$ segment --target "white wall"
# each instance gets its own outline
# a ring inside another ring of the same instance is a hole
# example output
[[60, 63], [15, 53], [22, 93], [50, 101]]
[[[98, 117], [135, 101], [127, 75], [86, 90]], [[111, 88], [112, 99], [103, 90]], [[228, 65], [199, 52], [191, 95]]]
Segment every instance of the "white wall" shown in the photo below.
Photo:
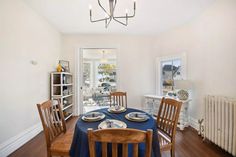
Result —
[[[150, 36], [110, 35], [63, 35], [62, 40], [62, 58], [70, 61], [71, 69], [75, 74], [76, 54], [81, 47], [105, 47], [118, 48], [118, 69], [120, 89], [128, 92], [128, 106], [140, 108], [142, 101], [142, 95], [149, 93], [155, 93], [155, 58], [162, 56], [175, 54], [186, 52], [187, 56], [187, 74], [189, 79], [193, 80], [194, 84], [193, 102], [190, 110], [190, 114], [197, 119], [201, 117], [203, 112], [203, 97], [207, 94], [216, 94], [236, 97], [236, 88], [235, 84], [236, 72], [236, 43], [235, 45], [236, 37], [236, 0], [217, 0], [217, 2], [213, 5], [200, 16], [191, 22], [173, 30], [161, 34], [156, 37]], [[30, 127], [38, 123], [39, 119], [35, 104], [44, 101], [49, 98], [49, 72], [54, 70], [57, 61], [60, 55], [60, 34], [45, 21], [20, 0], [0, 0], [0, 61], [1, 72], [0, 79], [0, 124], [1, 128], [0, 143], [1, 143]], [[35, 60], [39, 63], [33, 66], [30, 62], [31, 60]]]
[[[49, 99], [49, 77], [49, 72], [54, 70], [60, 54], [61, 39], [61, 35], [41, 17], [39, 16], [30, 8], [20, 0], [0, 0], [0, 65], [1, 69], [0, 78], [0, 124], [1, 128], [0, 139], [0, 144], [2, 144], [10, 138], [15, 136], [21, 133], [25, 130], [40, 122], [39, 119], [39, 115], [36, 107], [36, 103], [40, 103], [48, 99]], [[39, 64], [35, 65], [31, 64], [31, 60], [35, 60]]]
[[155, 61], [153, 57], [152, 59], [151, 53], [153, 49], [154, 38], [150, 36], [136, 36], [114, 35], [63, 35], [62, 50], [63, 58], [69, 60], [71, 65], [72, 72], [75, 73], [76, 53], [78, 53], [78, 49], [84, 47], [107, 48], [105, 47], [114, 48], [118, 48], [117, 56], [118, 64], [118, 83], [120, 87], [119, 89], [122, 90], [127, 91], [128, 97], [128, 106], [133, 107], [140, 108], [142, 103], [142, 97], [144, 94], [156, 92], [155, 91], [154, 83], [155, 79], [154, 65]]
[[153, 57], [176, 54], [186, 52], [187, 56], [187, 77], [194, 82], [193, 99], [190, 109], [190, 115], [196, 119], [203, 117], [203, 99], [206, 94], [222, 95], [232, 97], [236, 97], [236, 85], [235, 81], [236, 75], [236, 0], [218, 0], [199, 17], [195, 19], [190, 23], [175, 29], [159, 35], [156, 40], [155, 52], [153, 53]]

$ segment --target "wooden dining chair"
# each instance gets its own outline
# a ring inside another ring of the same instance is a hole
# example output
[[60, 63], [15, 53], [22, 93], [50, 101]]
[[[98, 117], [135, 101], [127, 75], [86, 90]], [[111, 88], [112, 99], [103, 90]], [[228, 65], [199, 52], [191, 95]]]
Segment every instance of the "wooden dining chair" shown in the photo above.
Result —
[[146, 130], [148, 131], [144, 131], [133, 129], [104, 129], [98, 130], [88, 129], [88, 137], [89, 147], [90, 157], [96, 157], [96, 153], [95, 142], [101, 142], [102, 146], [102, 157], [107, 157], [108, 155], [107, 147], [109, 142], [112, 146], [112, 157], [118, 157], [118, 144], [122, 144], [122, 157], [128, 157], [128, 144], [133, 144], [133, 157], [138, 157], [138, 144], [141, 143], [145, 142], [145, 157], [151, 157], [152, 141], [152, 136], [153, 134], [151, 129]]
[[182, 106], [182, 102], [177, 101], [173, 99], [166, 98], [162, 98], [162, 99], [157, 117], [158, 136], [159, 141], [160, 145], [161, 152], [164, 151], [170, 151], [171, 155], [171, 157], [174, 157], [175, 155], [175, 137], [177, 125], [181, 107]]
[[110, 95], [110, 106], [119, 105], [117, 106], [122, 106], [126, 108], [127, 108], [127, 96], [126, 92], [111, 92]]
[[52, 99], [47, 101], [41, 104], [37, 104], [37, 106], [41, 121], [43, 126], [43, 130], [45, 135], [47, 150], [47, 157], [56, 156], [69, 156], [69, 152], [72, 141], [73, 133], [71, 130], [70, 132], [66, 131], [66, 126], [63, 113], [62, 113], [60, 101], [58, 99], [57, 104], [53, 105]]

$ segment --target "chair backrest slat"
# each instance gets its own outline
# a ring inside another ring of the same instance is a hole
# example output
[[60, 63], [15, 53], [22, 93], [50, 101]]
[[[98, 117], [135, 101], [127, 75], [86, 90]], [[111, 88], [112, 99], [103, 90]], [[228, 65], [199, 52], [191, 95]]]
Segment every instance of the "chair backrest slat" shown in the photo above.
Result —
[[51, 100], [49, 100], [41, 104], [37, 104], [37, 106], [40, 117], [43, 127], [45, 135], [47, 146], [47, 148], [50, 148], [51, 144], [52, 141], [62, 133], [64, 132], [65, 134], [66, 130], [66, 127], [63, 113], [62, 113], [60, 101], [58, 99], [57, 104], [53, 105], [53, 101]]
[[49, 131], [50, 138], [51, 140], [55, 137], [52, 127], [48, 127], [52, 125], [49, 116], [50, 118], [50, 113], [49, 108], [45, 108], [44, 113], [45, 111], [45, 118], [44, 116], [46, 123], [47, 121], [46, 125]]
[[110, 93], [110, 106], [118, 105], [119, 106], [127, 107], [127, 96], [126, 92], [114, 92]]
[[52, 110], [53, 108], [52, 117], [54, 123], [57, 134], [59, 134], [62, 130], [61, 126], [60, 128], [61, 124], [58, 116], [58, 114], [56, 114], [57, 109], [55, 105], [54, 107], [53, 105]]
[[48, 109], [48, 116], [49, 122], [51, 127], [48, 128], [51, 128], [53, 136], [57, 136], [58, 134], [58, 133], [55, 127], [55, 124], [52, 118], [53, 114], [55, 111], [53, 111], [53, 107], [52, 107]]
[[128, 144], [132, 144], [133, 146], [133, 157], [138, 157], [138, 144], [141, 143], [145, 142], [146, 146], [145, 153], [145, 157], [149, 157], [151, 156], [152, 134], [152, 130], [143, 131], [134, 129], [108, 129], [96, 130], [88, 129], [88, 133], [89, 147], [90, 157], [96, 157], [95, 148], [95, 142], [101, 142], [102, 144], [102, 157], [107, 157], [107, 146], [109, 142], [112, 146], [112, 157], [117, 157], [118, 155], [118, 144], [122, 144], [122, 156], [124, 157], [128, 157]]
[[157, 117], [157, 125], [159, 130], [163, 132], [171, 138], [172, 141], [173, 139], [173, 138], [175, 135], [175, 133], [178, 121], [180, 111], [182, 104], [183, 103], [176, 100], [167, 98], [162, 98], [162, 99], [159, 110]]
[[133, 145], [133, 157], [138, 157], [138, 144], [136, 143], [134, 144]]
[[128, 157], [128, 144], [124, 143], [123, 145], [122, 143], [122, 157]]
[[112, 143], [112, 157], [117, 157], [118, 154], [118, 150], [117, 145], [118, 147], [117, 143]]
[[169, 135], [171, 133], [171, 129], [169, 129], [173, 124], [173, 119], [172, 121], [173, 115], [174, 114], [170, 114], [174, 111], [171, 111], [175, 108], [173, 106], [169, 106], [169, 110], [168, 113], [169, 113], [167, 117], [166, 116], [167, 121], [168, 119], [167, 128], [165, 129]]
[[107, 144], [108, 143], [104, 142], [102, 144], [102, 155], [103, 157], [107, 157]]

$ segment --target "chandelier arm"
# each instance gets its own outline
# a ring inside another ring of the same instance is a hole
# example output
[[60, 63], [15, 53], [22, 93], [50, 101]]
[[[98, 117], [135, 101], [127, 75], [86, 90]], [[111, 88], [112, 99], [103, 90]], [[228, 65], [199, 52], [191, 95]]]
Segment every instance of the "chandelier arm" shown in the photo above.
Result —
[[119, 23], [125, 26], [127, 26], [127, 21], [126, 19], [126, 23], [124, 23], [118, 20], [114, 17], [113, 18], [114, 20]]
[[96, 20], [92, 20], [92, 18], [90, 18], [90, 21], [93, 22], [105, 21], [109, 19], [110, 18], [105, 18]]
[[136, 15], [129, 15], [127, 16], [115, 16], [114, 18], [120, 19], [121, 18], [132, 18]]
[[106, 20], [105, 25], [106, 29], [109, 25], [112, 19], [111, 17], [108, 22]]
[[99, 5], [106, 14], [110, 16], [110, 15], [101, 4], [100, 1], [101, 0], [98, 0], [98, 3]]
[[114, 18], [131, 18], [135, 17], [136, 14], [135, 13], [136, 11], [134, 9], [133, 15], [121, 16], [114, 16]]

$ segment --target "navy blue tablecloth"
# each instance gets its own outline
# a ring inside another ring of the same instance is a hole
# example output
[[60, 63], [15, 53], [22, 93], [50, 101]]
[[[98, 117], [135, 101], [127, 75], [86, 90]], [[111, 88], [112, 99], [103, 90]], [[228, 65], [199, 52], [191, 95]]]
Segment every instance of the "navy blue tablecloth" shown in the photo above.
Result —
[[[79, 118], [76, 124], [75, 128], [74, 135], [70, 151], [70, 156], [73, 157], [89, 157], [89, 151], [87, 133], [87, 129], [89, 128], [93, 128], [94, 130], [98, 129], [98, 126], [103, 120], [108, 119], [114, 119], [122, 121], [126, 123], [127, 124], [127, 128], [132, 128], [146, 131], [148, 129], [152, 129], [153, 131], [152, 153], [152, 157], [160, 157], [160, 151], [159, 142], [157, 136], [157, 132], [156, 121], [150, 116], [149, 120], [145, 122], [134, 122], [128, 121], [125, 117], [126, 114], [132, 112], [144, 112], [139, 110], [135, 109], [128, 108], [126, 112], [118, 114], [110, 113], [107, 110], [107, 108], [103, 109], [97, 110], [96, 111], [104, 113], [106, 115], [105, 119], [102, 120], [97, 122], [85, 122]], [[139, 144], [139, 157], [144, 157], [145, 149], [145, 145], [146, 144], [143, 143]], [[96, 145], [96, 149], [97, 157], [101, 157], [101, 145], [102, 144], [98, 143]], [[132, 146], [130, 145], [128, 149], [130, 149], [128, 153], [130, 157], [132, 156]]]

